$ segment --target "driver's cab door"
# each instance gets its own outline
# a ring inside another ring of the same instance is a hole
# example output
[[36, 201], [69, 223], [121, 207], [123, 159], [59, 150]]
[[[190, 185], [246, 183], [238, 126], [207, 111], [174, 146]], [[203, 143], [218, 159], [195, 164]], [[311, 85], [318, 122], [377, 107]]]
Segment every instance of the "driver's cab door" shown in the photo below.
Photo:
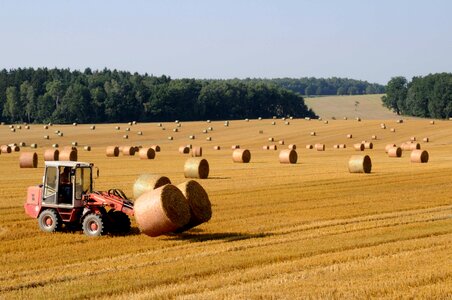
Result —
[[46, 170], [44, 178], [44, 187], [43, 202], [46, 204], [57, 204], [58, 186], [58, 169], [59, 168], [51, 166], [53, 167], [48, 166]]

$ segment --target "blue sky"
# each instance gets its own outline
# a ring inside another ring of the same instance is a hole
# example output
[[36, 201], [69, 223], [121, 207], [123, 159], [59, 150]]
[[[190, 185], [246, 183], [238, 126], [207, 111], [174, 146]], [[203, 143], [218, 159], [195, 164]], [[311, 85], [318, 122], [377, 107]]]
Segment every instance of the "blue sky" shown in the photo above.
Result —
[[340, 1], [316, 0], [284, 0], [274, 1], [240, 0], [218, 1], [197, 0], [149, 1], [82, 0], [76, 1], [64, 0], [0, 1], [0, 68], [37, 67], [57, 67], [84, 70], [87, 66], [93, 69], [114, 68], [134, 72], [194, 78], [299, 77], [346, 77], [384, 83], [394, 76], [400, 75], [409, 77], [438, 72], [452, 72], [452, 1], [440, 0], [420, 1], [390, 0], [372, 1], [344, 0]]

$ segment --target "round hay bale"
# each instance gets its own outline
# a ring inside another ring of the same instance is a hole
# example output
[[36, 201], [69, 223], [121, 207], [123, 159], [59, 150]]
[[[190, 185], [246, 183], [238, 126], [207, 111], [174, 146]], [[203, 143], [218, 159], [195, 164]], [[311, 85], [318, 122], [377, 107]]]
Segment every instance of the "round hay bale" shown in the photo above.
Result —
[[126, 131], [130, 131], [130, 128], [128, 127], [124, 130]]
[[174, 128], [173, 131], [174, 132], [178, 132], [180, 130], [178, 128]]
[[29, 146], [32, 148], [37, 148], [38, 145], [34, 143], [33, 143]]
[[179, 122], [179, 120], [175, 120], [175, 123], [178, 124]]
[[240, 149], [240, 145], [232, 145], [231, 148], [232, 150], [236, 149]]
[[123, 146], [122, 151], [123, 155], [126, 156], [134, 156], [136, 151], [135, 147], [133, 146]]
[[59, 160], [62, 161], [77, 161], [78, 152], [74, 150], [66, 149], [62, 151], [61, 151], [59, 155]]
[[373, 149], [373, 143], [371, 142], [365, 142], [364, 145], [365, 149]]
[[269, 142], [273, 142], [274, 140], [274, 138], [273, 137], [269, 137], [268, 140]]
[[411, 143], [402, 143], [400, 147], [401, 147], [403, 151], [407, 151], [411, 150]]
[[346, 148], [346, 144], [339, 144], [339, 148], [341, 149], [345, 149]]
[[199, 147], [195, 146], [194, 148], [193, 146], [191, 153], [192, 157], [201, 157], [202, 155], [202, 147]]
[[385, 147], [385, 152], [388, 153], [388, 151], [390, 148], [397, 147], [396, 144], [387, 144]]
[[14, 128], [14, 125], [9, 125], [10, 130], [11, 129]]
[[313, 149], [313, 145], [312, 144], [308, 144], [307, 146], [306, 144], [306, 149]]
[[194, 140], [195, 139], [195, 135], [190, 135], [189, 138], [190, 139]]
[[258, 120], [262, 120], [262, 117], [258, 117]]
[[137, 121], [132, 121], [132, 124], [135, 125], [137, 124]]
[[396, 157], [398, 158], [402, 156], [402, 149], [399, 147], [392, 147], [390, 148], [389, 148], [387, 152], [389, 157]]
[[53, 126], [53, 123], [48, 123], [48, 126]]
[[292, 150], [296, 150], [296, 145], [294, 144], [289, 144], [288, 149]]
[[19, 164], [20, 168], [37, 168], [38, 164], [38, 155], [34, 152], [22, 152], [19, 158]]
[[287, 164], [296, 164], [297, 162], [298, 156], [296, 151], [295, 150], [287, 149], [283, 149], [279, 154], [279, 159], [280, 163]]
[[157, 125], [158, 127], [162, 127], [163, 126], [162, 123], [158, 123]]
[[324, 124], [328, 124], [328, 120], [326, 120], [325, 119]]
[[354, 149], [357, 151], [364, 151], [365, 147], [364, 144], [360, 143], [357, 143], [353, 145]]
[[43, 126], [44, 129], [48, 129], [48, 126], [46, 125]]
[[61, 132], [57, 134], [59, 135], [57, 136], [63, 137], [64, 133], [63, 135], [63, 132]]
[[269, 150], [277, 150], [277, 145], [270, 145], [269, 148]]
[[160, 146], [158, 145], [151, 145], [151, 147], [149, 148], [151, 148], [156, 152], [160, 152], [161, 150]]
[[290, 125], [290, 122], [289, 121], [285, 121], [284, 125], [285, 124], [286, 125]]
[[261, 148], [264, 150], [269, 150], [269, 146], [267, 145], [265, 145]]
[[280, 140], [278, 143], [280, 144], [278, 145], [284, 145], [285, 143], [285, 141], [284, 140]]
[[311, 137], [312, 136], [316, 136], [316, 132], [310, 132]]
[[415, 140], [416, 142], [416, 138], [417, 137], [414, 136], [410, 137], [410, 141], [414, 142]]
[[215, 150], [221, 150], [221, 147], [217, 145], [212, 148]]
[[187, 144], [186, 147], [189, 147], [187, 148], [192, 149], [193, 145], [192, 147], [192, 144]]
[[354, 136], [352, 134], [347, 134], [346, 138], [350, 139]]
[[205, 122], [210, 123], [211, 123], [211, 120], [208, 120]]
[[273, 121], [272, 120], [271, 125], [276, 125], [276, 123], [277, 122]]
[[168, 140], [173, 140], [173, 137], [172, 136], [168, 136]]
[[315, 144], [315, 146], [314, 146], [317, 151], [325, 151], [325, 145], [323, 144]]
[[155, 157], [155, 150], [151, 148], [141, 148], [139, 151], [139, 157], [141, 160], [150, 159], [154, 159]]
[[12, 132], [16, 132], [16, 130], [17, 129], [13, 128], [9, 130]]
[[93, 124], [90, 128], [91, 130], [95, 130], [96, 128], [95, 124], [94, 126]]
[[334, 144], [333, 147], [333, 149], [339, 149], [339, 144]]
[[91, 146], [87, 145], [86, 146], [85, 145], [83, 149], [85, 150], [83, 151], [91, 151]]
[[167, 184], [171, 184], [171, 182], [169, 178], [165, 176], [161, 176], [156, 174], [141, 174], [135, 181], [133, 187], [133, 194], [135, 199], [139, 198], [141, 195], [145, 193], [153, 190], [163, 186]]
[[75, 126], [79, 125], [75, 122], [71, 125]]
[[391, 128], [390, 130], [391, 132], [395, 132], [395, 128]]
[[59, 150], [57, 149], [46, 149], [44, 152], [44, 161], [58, 161], [59, 159]]
[[207, 129], [205, 129], [201, 132], [204, 134], [207, 134], [208, 130], [207, 132]]
[[430, 122], [431, 125], [434, 125], [435, 123], [434, 119], [433, 121], [432, 119]]
[[2, 145], [0, 148], [2, 153], [11, 153], [12, 151], [11, 147], [8, 145]]
[[361, 118], [357, 117], [356, 120], [359, 122], [361, 122]]
[[167, 233], [172, 232], [188, 223], [191, 217], [188, 203], [183, 194], [175, 185], [168, 184], [148, 192], [140, 196], [134, 203], [134, 214], [137, 222], [142, 233], [152, 237], [158, 236]]
[[123, 135], [124, 140], [125, 139], [128, 139], [128, 135]]
[[428, 143], [429, 142], [429, 138], [428, 137], [424, 137], [423, 139], [423, 143], [424, 142]]
[[350, 173], [370, 173], [371, 171], [372, 165], [370, 157], [367, 155], [353, 155], [349, 160], [348, 164], [348, 168]]
[[373, 140], [377, 140], [377, 136], [376, 135], [372, 135], [371, 138]]
[[46, 135], [42, 138], [49, 140], [49, 136], [47, 135]]
[[120, 130], [120, 126], [116, 126], [115, 129], [116, 130]]
[[429, 159], [429, 155], [427, 151], [423, 150], [413, 150], [411, 153], [410, 158], [411, 162], [416, 163], [427, 163]]
[[347, 117], [343, 117], [344, 121], [345, 120], [349, 119]]
[[213, 131], [213, 127], [208, 127], [209, 132], [210, 131]]
[[118, 157], [120, 152], [119, 147], [115, 146], [108, 146], [106, 149], [106, 156], [109, 157]]
[[251, 159], [251, 154], [249, 150], [245, 149], [235, 149], [233, 152], [232, 156], [233, 162], [242, 163], [249, 163]]
[[78, 146], [78, 142], [74, 141], [70, 144], [73, 146]]
[[421, 145], [418, 143], [410, 143], [409, 146], [409, 150], [417, 150], [421, 149]]
[[21, 142], [20, 141], [19, 146], [24, 147], [26, 146], [26, 143], [25, 142]]
[[212, 141], [212, 138], [210, 137], [206, 137], [206, 141]]
[[195, 157], [187, 159], [184, 165], [184, 174], [185, 178], [197, 178], [204, 179], [208, 178], [209, 172], [209, 165], [207, 160], [202, 158], [196, 158]]
[[130, 127], [133, 123], [132, 122], [128, 122], [128, 124]]
[[398, 119], [396, 122], [400, 124], [401, 123], [403, 123], [403, 119]]
[[143, 132], [142, 131], [138, 131], [137, 134], [138, 135], [143, 135]]
[[190, 148], [186, 146], [180, 146], [179, 149], [179, 153], [184, 154], [188, 154], [190, 152]]

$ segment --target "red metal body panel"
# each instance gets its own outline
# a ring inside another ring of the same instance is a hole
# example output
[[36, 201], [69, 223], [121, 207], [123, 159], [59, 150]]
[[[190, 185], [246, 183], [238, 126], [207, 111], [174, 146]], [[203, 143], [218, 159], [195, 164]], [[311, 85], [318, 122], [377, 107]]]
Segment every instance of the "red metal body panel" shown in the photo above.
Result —
[[131, 201], [127, 200], [112, 194], [108, 194], [107, 192], [100, 192], [96, 193], [92, 193], [88, 195], [88, 199], [87, 204], [88, 207], [95, 206], [102, 206], [109, 207], [112, 209], [123, 212], [130, 216], [134, 215], [133, 207], [133, 203]]
[[83, 207], [81, 208], [64, 208], [59, 207], [57, 210], [63, 222], [65, 222], [72, 223], [70, 222], [80, 221], [83, 211]]
[[33, 218], [37, 218], [41, 210], [42, 202], [42, 194], [43, 190], [42, 187], [38, 186], [33, 186], [28, 188], [27, 193], [27, 197], [25, 205], [24, 203], [24, 208], [26, 213]]

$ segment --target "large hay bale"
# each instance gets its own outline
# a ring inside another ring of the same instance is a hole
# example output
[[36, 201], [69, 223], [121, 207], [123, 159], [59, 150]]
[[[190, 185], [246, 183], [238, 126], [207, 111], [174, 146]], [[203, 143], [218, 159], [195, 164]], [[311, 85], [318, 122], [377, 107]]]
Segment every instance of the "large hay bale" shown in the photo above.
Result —
[[387, 144], [385, 147], [385, 152], [388, 153], [388, 150], [391, 148], [396, 147], [396, 144]]
[[161, 176], [156, 174], [141, 174], [135, 181], [133, 187], [133, 194], [135, 199], [139, 198], [141, 195], [145, 193], [153, 190], [163, 186], [167, 184], [171, 184], [171, 182], [169, 178], [165, 176]]
[[363, 143], [357, 143], [353, 145], [354, 149], [357, 151], [364, 151], [365, 147]]
[[77, 161], [77, 158], [78, 154], [76, 150], [66, 149], [62, 151], [61, 151], [59, 155], [59, 160], [62, 161]]
[[334, 144], [333, 147], [333, 149], [339, 149], [339, 144]]
[[289, 164], [296, 164], [297, 162], [298, 156], [296, 151], [295, 150], [287, 149], [283, 149], [279, 154], [279, 159], [280, 163]]
[[409, 149], [407, 150], [417, 150], [421, 149], [421, 145], [418, 143], [409, 143]]
[[277, 145], [269, 145], [269, 150], [277, 150]]
[[106, 156], [109, 157], [115, 157], [119, 156], [119, 147], [115, 146], [108, 146], [106, 149]]
[[59, 146], [59, 144], [57, 143], [55, 143], [53, 144], [52, 145], [53, 148], [58, 148]]
[[11, 147], [8, 145], [2, 145], [0, 148], [1, 152], [4, 153], [11, 153], [12, 151]]
[[155, 157], [155, 150], [151, 148], [141, 148], [139, 151], [139, 158], [142, 160], [150, 159], [154, 159]]
[[203, 179], [208, 178], [209, 170], [209, 165], [207, 160], [206, 159], [198, 158], [190, 158], [188, 159], [187, 159], [184, 165], [184, 176], [187, 178], [198, 178]]
[[34, 152], [22, 152], [19, 158], [19, 164], [20, 168], [37, 168], [38, 164], [38, 157], [36, 153]]
[[33, 143], [29, 146], [32, 148], [37, 148], [38, 145], [34, 143]]
[[399, 119], [395, 122], [399, 123], [403, 123], [403, 119]]
[[410, 158], [411, 162], [416, 163], [427, 163], [429, 159], [429, 155], [427, 151], [423, 150], [413, 150], [411, 153]]
[[399, 147], [392, 147], [390, 148], [389, 148], [387, 152], [389, 157], [394, 157], [398, 158], [402, 156], [402, 149]]
[[173, 140], [173, 137], [172, 136], [168, 136], [168, 140]]
[[46, 149], [44, 152], [44, 161], [58, 161], [59, 159], [59, 150], [57, 149]]
[[167, 233], [172, 232], [185, 225], [189, 222], [191, 217], [188, 202], [181, 191], [176, 186], [169, 184], [143, 194], [135, 201], [134, 206], [135, 218], [140, 228], [141, 232], [152, 237], [158, 236]]
[[265, 150], [269, 150], [269, 146], [267, 145], [265, 145], [261, 147], [263, 148], [261, 149]]
[[430, 141], [428, 137], [424, 137], [423, 140], [423, 142], [428, 143]]
[[184, 154], [188, 154], [190, 152], [190, 148], [186, 146], [180, 146], [179, 149], [179, 153]]
[[390, 130], [391, 132], [395, 132], [395, 128], [391, 128]]
[[348, 164], [348, 168], [350, 173], [370, 173], [371, 171], [372, 165], [370, 157], [367, 155], [354, 155], [350, 157]]
[[160, 146], [158, 145], [151, 145], [151, 147], [149, 148], [151, 148], [156, 152], [160, 152], [161, 150]]
[[190, 220], [187, 224], [176, 230], [176, 232], [182, 232], [189, 229], [209, 221], [212, 217], [212, 205], [207, 194], [206, 190], [197, 182], [193, 180], [190, 180], [177, 185], [177, 187], [182, 193], [184, 195], [190, 209]]
[[304, 147], [307, 149], [313, 149], [313, 145], [311, 144], [309, 144]]
[[310, 132], [311, 137], [312, 136], [316, 136], [316, 132]]
[[233, 162], [242, 163], [249, 163], [251, 159], [251, 154], [249, 150], [245, 149], [236, 149], [235, 151], [234, 149], [232, 156]]
[[314, 146], [317, 151], [325, 151], [325, 144], [315, 144]]
[[411, 143], [409, 142], [404, 142], [406, 143], [402, 143], [400, 147], [401, 147], [403, 151], [409, 151], [411, 147]]
[[47, 136], [46, 134], [43, 138], [48, 140], [49, 138], [48, 134]]
[[434, 125], [435, 123], [434, 119], [433, 121], [432, 119], [430, 122], [431, 125]]
[[84, 149], [86, 151], [91, 151], [91, 146], [88, 145], [84, 146], [83, 150]]
[[133, 146], [123, 146], [122, 151], [123, 155], [126, 156], [134, 156], [136, 151], [135, 147]]
[[90, 128], [91, 130], [95, 130], [96, 128], [95, 124], [94, 126], [93, 124]]
[[346, 144], [339, 144], [339, 148], [341, 149], [345, 149], [346, 148]]
[[377, 136], [376, 135], [372, 135], [371, 138], [373, 140], [377, 140]]
[[354, 136], [351, 134], [347, 134], [346, 138], [347, 137], [349, 139], [350, 139]]
[[217, 145], [212, 148], [215, 150], [221, 150], [221, 146]]
[[192, 157], [201, 157], [202, 155], [202, 147], [196, 146], [194, 148], [193, 146], [191, 153]]
[[283, 145], [285, 144], [285, 141], [284, 140], [280, 140], [278, 143], [278, 144]]

